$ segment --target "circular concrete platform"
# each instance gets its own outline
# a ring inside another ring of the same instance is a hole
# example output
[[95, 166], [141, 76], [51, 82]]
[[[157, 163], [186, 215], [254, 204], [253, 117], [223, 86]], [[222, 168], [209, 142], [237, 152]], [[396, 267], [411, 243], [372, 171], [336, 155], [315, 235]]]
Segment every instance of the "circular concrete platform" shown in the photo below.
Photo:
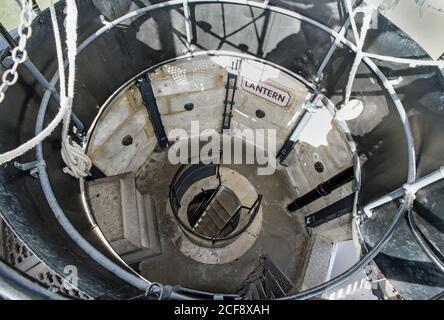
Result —
[[[259, 235], [262, 225], [262, 208], [261, 207], [251, 225], [240, 235], [231, 242], [221, 247], [215, 247], [211, 248], [187, 237], [183, 230], [177, 226], [178, 237], [185, 235], [178, 248], [184, 255], [198, 262], [206, 264], [224, 264], [238, 259], [248, 251], [253, 245]], [[258, 195], [252, 183], [244, 176], [232, 169], [221, 166], [220, 171], [222, 185], [227, 187], [235, 193], [241, 203], [247, 206], [251, 206], [256, 200]], [[190, 202], [199, 190], [210, 187], [217, 184], [217, 177], [209, 177], [194, 184], [189, 188], [182, 198], [182, 206], [179, 212], [179, 216], [183, 216]], [[171, 215], [172, 219], [174, 219], [169, 203], [168, 202], [166, 211]]]
[[178, 228], [177, 222], [166, 209], [170, 183], [180, 166], [166, 161], [167, 152], [153, 154], [143, 167], [138, 171], [136, 180], [138, 191], [152, 195], [156, 205], [162, 251], [161, 255], [144, 260], [136, 267], [141, 274], [151, 280], [165, 283], [178, 284], [194, 289], [224, 293], [233, 293], [242, 287], [242, 283], [253, 270], [258, 266], [260, 257], [266, 255], [282, 270], [293, 283], [298, 284], [306, 255], [308, 235], [306, 231], [303, 216], [292, 216], [286, 210], [284, 205], [296, 196], [296, 191], [285, 169], [276, 171], [273, 175], [265, 176], [256, 175], [257, 165], [227, 165], [225, 169], [237, 171], [243, 177], [247, 178], [258, 194], [263, 194], [261, 219], [260, 232], [256, 233], [256, 239], [247, 249], [237, 251], [243, 253], [234, 259], [222, 259], [220, 255], [211, 258], [215, 261], [219, 258], [219, 263], [213, 264], [199, 262], [197, 257], [199, 250], [192, 251], [189, 246], [190, 241]]

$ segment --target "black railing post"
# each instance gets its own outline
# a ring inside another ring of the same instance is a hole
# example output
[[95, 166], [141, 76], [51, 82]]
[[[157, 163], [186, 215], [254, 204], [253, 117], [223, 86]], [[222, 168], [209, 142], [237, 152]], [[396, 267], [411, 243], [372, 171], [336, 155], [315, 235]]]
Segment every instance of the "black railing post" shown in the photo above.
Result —
[[17, 42], [15, 40], [4, 26], [0, 21], [0, 33], [5, 40], [8, 44], [11, 49], [15, 48], [17, 46]]

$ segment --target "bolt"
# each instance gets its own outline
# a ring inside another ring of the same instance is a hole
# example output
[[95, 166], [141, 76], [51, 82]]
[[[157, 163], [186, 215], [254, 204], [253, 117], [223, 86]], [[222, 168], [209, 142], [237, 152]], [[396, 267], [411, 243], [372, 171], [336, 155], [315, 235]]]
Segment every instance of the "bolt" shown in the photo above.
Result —
[[319, 173], [325, 172], [324, 171], [324, 166], [322, 162], [319, 161], [315, 163], [314, 166], [315, 170]]
[[186, 103], [184, 106], [184, 108], [186, 111], [190, 111], [194, 109], [194, 104], [192, 103]]
[[256, 117], [260, 118], [264, 118], [265, 116], [265, 112], [263, 110], [257, 109], [255, 115], [256, 113]]
[[132, 144], [133, 143], [133, 139], [131, 135], [127, 135], [122, 139], [122, 143], [124, 146], [128, 146]]
[[7, 56], [3, 59], [1, 63], [4, 68], [8, 69], [12, 67], [14, 63], [14, 62], [11, 56], [7, 55], [9, 56]]

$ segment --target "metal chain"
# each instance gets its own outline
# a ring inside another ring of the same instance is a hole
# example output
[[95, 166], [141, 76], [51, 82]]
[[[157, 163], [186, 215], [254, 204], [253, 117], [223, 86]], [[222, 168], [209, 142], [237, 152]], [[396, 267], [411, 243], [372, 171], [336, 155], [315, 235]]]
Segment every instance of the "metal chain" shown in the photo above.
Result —
[[31, 25], [33, 20], [33, 0], [21, 0], [21, 12], [20, 23], [17, 30], [18, 30], [19, 40], [18, 44], [11, 52], [11, 56], [14, 62], [13, 66], [9, 69], [4, 72], [2, 76], [2, 81], [0, 87], [0, 104], [2, 103], [5, 97], [5, 93], [9, 87], [15, 84], [18, 80], [19, 76], [17, 70], [20, 64], [24, 63], [26, 61], [27, 57], [26, 45], [29, 38], [31, 37], [32, 31]]

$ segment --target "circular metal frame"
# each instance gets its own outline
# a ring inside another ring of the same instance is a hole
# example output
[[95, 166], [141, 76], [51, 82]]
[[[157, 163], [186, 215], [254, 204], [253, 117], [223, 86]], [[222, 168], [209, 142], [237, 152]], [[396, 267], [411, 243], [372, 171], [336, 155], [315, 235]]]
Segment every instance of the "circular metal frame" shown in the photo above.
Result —
[[[79, 232], [75, 229], [66, 217], [56, 199], [51, 187], [45, 166], [39, 166], [38, 170], [41, 186], [48, 202], [56, 218], [68, 234], [83, 250], [105, 268], [135, 287], [144, 291], [153, 284], [149, 281], [142, 278], [134, 273], [128, 272], [107, 258], [82, 237]], [[356, 53], [357, 47], [341, 34], [318, 22], [301, 14], [275, 6], [269, 6], [268, 2], [262, 3], [245, 0], [187, 0], [187, 4], [203, 4], [220, 3], [249, 6], [282, 14], [312, 25], [327, 33]], [[381, 81], [394, 103], [402, 122], [408, 149], [408, 165], [407, 182], [411, 183], [416, 180], [416, 171], [414, 145], [411, 129], [405, 110], [394, 89], [385, 76], [369, 57], [364, 57], [363, 61]], [[119, 24], [129, 19], [139, 17], [147, 13], [164, 8], [169, 8], [184, 4], [183, 0], [172, 0], [142, 8], [131, 12], [111, 22], [107, 22], [105, 26], [101, 28], [85, 40], [78, 48], [79, 54], [99, 37]], [[381, 248], [388, 240], [399, 219], [395, 219], [392, 225], [372, 252], [354, 266], [343, 274], [339, 282], [330, 281], [319, 286], [289, 297], [293, 299], [306, 299], [322, 293], [334, 286], [339, 285], [360, 270], [355, 268], [378, 253]], [[52, 92], [47, 90], [41, 102], [36, 123], [36, 135], [42, 130], [46, 111]], [[182, 289], [183, 295], [169, 287], [163, 286], [161, 291], [170, 293], [160, 298], [184, 299], [193, 299], [186, 293], [203, 293], [188, 289]], [[37, 161], [44, 161], [42, 142], [36, 148]], [[51, 84], [55, 85], [58, 81], [58, 72], [51, 79]], [[214, 294], [204, 293], [208, 297], [215, 296]], [[404, 204], [400, 209], [401, 214], [405, 209]], [[224, 295], [216, 295], [220, 297]]]

